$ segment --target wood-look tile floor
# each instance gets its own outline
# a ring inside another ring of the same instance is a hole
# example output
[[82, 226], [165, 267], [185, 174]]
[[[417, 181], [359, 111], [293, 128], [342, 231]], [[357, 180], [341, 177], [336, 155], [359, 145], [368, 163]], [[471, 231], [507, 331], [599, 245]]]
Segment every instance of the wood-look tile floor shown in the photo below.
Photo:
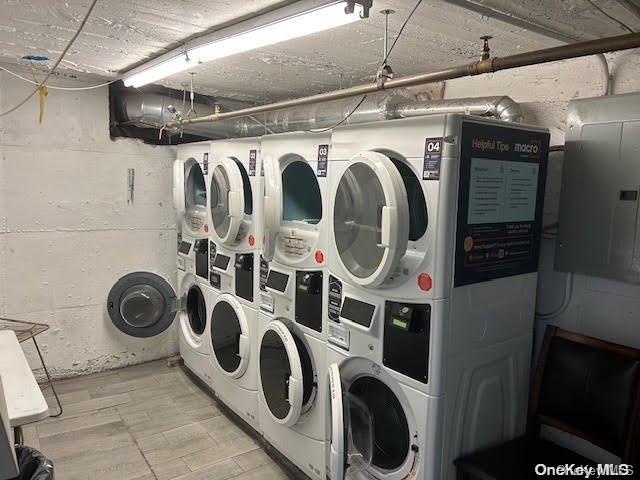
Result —
[[[56, 386], [64, 407], [64, 415], [24, 427], [24, 443], [40, 450], [55, 463], [56, 480], [279, 480], [290, 477], [261, 447], [261, 442], [249, 435], [222, 411], [214, 398], [195, 383], [181, 367], [168, 367], [164, 360], [118, 370], [56, 382]], [[45, 393], [53, 412], [55, 403], [50, 393]]]

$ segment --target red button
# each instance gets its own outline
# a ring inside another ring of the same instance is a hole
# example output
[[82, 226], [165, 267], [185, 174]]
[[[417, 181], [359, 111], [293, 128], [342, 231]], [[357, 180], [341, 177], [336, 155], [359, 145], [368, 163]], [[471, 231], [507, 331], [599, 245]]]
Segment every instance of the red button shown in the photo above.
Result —
[[324, 261], [324, 253], [321, 251], [319, 250], [315, 252], [315, 259], [318, 264], [322, 264]]
[[207, 233], [209, 232], [209, 228], [207, 224], [205, 224], [204, 227], [204, 232]]
[[432, 289], [433, 283], [432, 279], [429, 274], [425, 273], [423, 273], [419, 275], [418, 280], [418, 284], [420, 289], [424, 291], [429, 291]]
[[248, 243], [250, 246], [254, 246], [255, 242], [255, 237], [253, 235], [249, 235], [248, 239]]

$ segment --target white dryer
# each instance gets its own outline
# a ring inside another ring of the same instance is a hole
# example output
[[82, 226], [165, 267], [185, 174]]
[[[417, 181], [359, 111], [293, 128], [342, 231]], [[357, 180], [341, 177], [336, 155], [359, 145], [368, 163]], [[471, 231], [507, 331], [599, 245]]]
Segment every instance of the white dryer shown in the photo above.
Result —
[[299, 468], [312, 478], [325, 480], [325, 458], [324, 445], [326, 406], [326, 291], [327, 285], [326, 264], [328, 169], [329, 136], [322, 134], [294, 133], [263, 137], [261, 148], [265, 176], [263, 261], [259, 322], [261, 332], [259, 344], [259, 421], [264, 437]]
[[211, 160], [208, 182], [209, 187], [208, 204], [209, 222], [212, 226], [210, 245], [210, 298], [209, 319], [212, 386], [219, 398], [251, 426], [259, 431], [257, 370], [258, 360], [258, 305], [259, 291], [262, 190], [260, 172], [260, 139], [215, 140], [211, 145]]
[[199, 239], [206, 238], [209, 234], [210, 228], [207, 221], [207, 193], [206, 178], [208, 174], [210, 150], [210, 142], [199, 142], [190, 144], [182, 144], [177, 147], [177, 158], [173, 167], [174, 179], [173, 189], [174, 205], [178, 218], [178, 227], [185, 239]]
[[173, 199], [177, 217], [178, 235], [178, 270], [189, 273], [193, 273], [206, 283], [208, 279], [209, 261], [209, 250], [208, 238], [210, 230], [208, 222], [207, 209], [207, 191], [206, 178], [209, 168], [210, 142], [199, 142], [190, 144], [182, 144], [177, 147], [177, 158], [174, 163]]
[[242, 302], [257, 310], [259, 303], [259, 281], [262, 210], [262, 184], [260, 156], [260, 139], [249, 138], [245, 139], [219, 140], [210, 143], [211, 158], [208, 181], [208, 216], [211, 227], [211, 273], [216, 275], [209, 279], [217, 290], [234, 294]]
[[359, 470], [358, 478], [435, 480], [456, 478], [452, 460], [463, 454], [522, 434], [525, 426], [541, 219], [549, 140], [547, 130], [458, 115], [442, 115], [337, 128], [333, 131], [330, 164], [329, 316], [327, 358], [329, 376], [328, 478], [343, 479], [349, 468]]

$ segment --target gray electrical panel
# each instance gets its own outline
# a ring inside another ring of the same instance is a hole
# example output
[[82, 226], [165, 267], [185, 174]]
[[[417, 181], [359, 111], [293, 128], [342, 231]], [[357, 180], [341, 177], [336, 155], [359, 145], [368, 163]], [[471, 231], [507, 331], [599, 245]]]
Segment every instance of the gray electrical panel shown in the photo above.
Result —
[[640, 190], [640, 93], [627, 94], [570, 101], [568, 109], [558, 235], [555, 265], [558, 270], [569, 271], [610, 278], [632, 283], [640, 283], [640, 220], [639, 216]]

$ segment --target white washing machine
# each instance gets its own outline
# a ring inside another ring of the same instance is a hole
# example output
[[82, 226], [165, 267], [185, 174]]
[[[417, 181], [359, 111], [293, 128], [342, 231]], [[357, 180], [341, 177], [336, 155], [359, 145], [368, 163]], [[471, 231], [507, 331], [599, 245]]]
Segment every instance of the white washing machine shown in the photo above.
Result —
[[260, 139], [242, 139], [211, 141], [211, 161], [208, 180], [208, 213], [211, 226], [210, 255], [210, 298], [209, 319], [212, 386], [219, 398], [251, 426], [259, 431], [257, 370], [258, 358], [258, 310], [260, 263], [262, 184], [260, 173]]
[[177, 158], [174, 164], [174, 178], [173, 193], [178, 225], [178, 251], [177, 260], [178, 282], [178, 296], [185, 305], [185, 309], [191, 303], [192, 315], [180, 319], [179, 336], [180, 353], [187, 367], [207, 383], [211, 385], [211, 374], [209, 366], [209, 334], [207, 326], [207, 304], [209, 300], [209, 242], [208, 238], [210, 231], [207, 212], [207, 186], [206, 182], [210, 161], [210, 141], [178, 145], [177, 150]]
[[525, 429], [538, 259], [549, 137], [544, 129], [456, 115], [442, 115], [337, 128], [332, 133], [329, 255], [328, 336], [329, 394], [327, 444], [328, 478], [342, 480], [349, 471], [358, 478], [435, 480], [456, 478], [453, 460], [463, 454], [512, 438]]
[[261, 146], [265, 177], [263, 262], [261, 268], [259, 367], [259, 420], [262, 433], [270, 443], [311, 478], [325, 480], [325, 460], [324, 445], [326, 406], [326, 290], [327, 286], [326, 263], [328, 170], [329, 136], [322, 134], [293, 133], [264, 137]]
[[180, 303], [179, 330], [179, 340], [180, 352], [186, 367], [208, 384], [212, 384], [212, 376], [210, 370], [210, 333], [208, 328], [208, 320], [207, 307], [210, 300], [208, 287], [192, 273], [186, 273], [178, 271], [178, 298]]

